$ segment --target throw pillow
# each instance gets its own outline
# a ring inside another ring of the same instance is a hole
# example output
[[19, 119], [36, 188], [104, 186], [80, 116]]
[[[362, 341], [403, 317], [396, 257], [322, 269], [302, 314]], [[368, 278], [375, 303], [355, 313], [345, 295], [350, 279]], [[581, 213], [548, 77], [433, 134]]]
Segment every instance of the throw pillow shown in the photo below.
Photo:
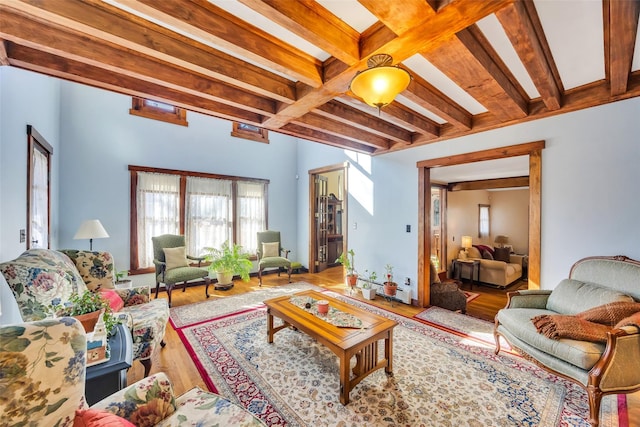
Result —
[[483, 250], [482, 253], [482, 258], [485, 259], [492, 260], [494, 259], [491, 253], [487, 250]]
[[134, 427], [136, 426], [127, 420], [116, 415], [105, 411], [94, 409], [88, 409], [86, 410], [76, 410], [76, 414], [74, 420], [73, 427]]
[[494, 253], [494, 259], [496, 260], [503, 261], [509, 263], [510, 263], [510, 250], [507, 248], [495, 248]]
[[166, 248], [163, 249], [165, 255], [166, 269], [168, 270], [180, 267], [188, 267], [189, 265], [186, 256], [186, 249], [183, 245], [182, 247]]
[[263, 257], [276, 257], [280, 256], [279, 251], [279, 242], [275, 242], [265, 243], [263, 241], [262, 245], [262, 249]]
[[124, 306], [124, 301], [116, 291], [111, 289], [100, 289], [99, 291], [101, 296], [103, 300], [107, 301], [113, 312], [117, 312], [121, 310]]

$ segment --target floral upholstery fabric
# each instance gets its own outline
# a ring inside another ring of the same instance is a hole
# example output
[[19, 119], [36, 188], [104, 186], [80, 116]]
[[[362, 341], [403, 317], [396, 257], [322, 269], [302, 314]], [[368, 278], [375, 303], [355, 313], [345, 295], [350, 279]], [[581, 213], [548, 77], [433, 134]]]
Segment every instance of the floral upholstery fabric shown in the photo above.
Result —
[[123, 307], [122, 312], [129, 313], [132, 321], [131, 329], [133, 342], [133, 358], [143, 360], [151, 357], [155, 349], [163, 339], [169, 315], [169, 310], [166, 299], [156, 299], [144, 304]]
[[72, 261], [65, 255], [57, 251], [42, 249], [32, 249], [26, 251], [16, 259], [0, 264], [0, 269], [13, 293], [24, 321], [33, 321], [53, 317], [52, 305], [69, 305], [69, 298], [74, 292], [81, 294], [85, 292], [87, 288]]
[[[69, 427], [73, 425], [76, 409], [88, 409], [84, 398], [86, 363], [86, 335], [79, 321], [69, 317], [12, 325], [0, 325], [0, 426], [28, 425]], [[138, 427], [159, 425], [246, 426], [265, 426], [262, 422], [247, 411], [216, 394], [205, 392], [197, 388], [176, 399], [170, 381], [164, 373], [158, 373], [129, 386], [95, 404], [90, 408], [105, 410], [127, 419]]]
[[110, 289], [114, 288], [114, 263], [112, 255], [108, 252], [96, 251], [89, 251], [67, 249], [59, 251], [68, 256], [74, 263], [80, 275], [83, 279], [88, 289], [94, 292], [102, 288], [106, 288]]
[[57, 319], [48, 319], [29, 323], [0, 326], [0, 414], [0, 426], [28, 425], [59, 426], [72, 426], [76, 409], [83, 409], [87, 406], [84, 399], [85, 383], [85, 367], [86, 339], [84, 330], [79, 321], [69, 316]]
[[[53, 317], [52, 304], [69, 305], [69, 297], [75, 292], [81, 294], [88, 290], [84, 280], [91, 282], [94, 290], [102, 288], [113, 288], [113, 257], [109, 252], [68, 250], [63, 252], [45, 249], [34, 249], [25, 252], [18, 258], [0, 265], [0, 270], [5, 277], [18, 303], [23, 321], [30, 321]], [[133, 341], [133, 357], [137, 360], [149, 359], [163, 339], [169, 316], [169, 308], [166, 300], [162, 299], [150, 301], [150, 291], [149, 286], [115, 290], [124, 301], [125, 306], [119, 313], [131, 330]]]

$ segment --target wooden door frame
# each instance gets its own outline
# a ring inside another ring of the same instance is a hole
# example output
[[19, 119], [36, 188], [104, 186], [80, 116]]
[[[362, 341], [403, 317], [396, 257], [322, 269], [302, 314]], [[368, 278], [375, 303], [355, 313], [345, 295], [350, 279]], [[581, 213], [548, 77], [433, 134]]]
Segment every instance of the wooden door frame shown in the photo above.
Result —
[[315, 175], [341, 170], [343, 171], [342, 189], [343, 199], [342, 229], [343, 231], [343, 253], [347, 247], [347, 229], [346, 224], [348, 224], [348, 175], [349, 161], [337, 164], [331, 165], [309, 170], [308, 172], [309, 180], [309, 200], [308, 204], [309, 208], [309, 260], [308, 265], [309, 273], [316, 273], [315, 261], [317, 256], [315, 220], [315, 213], [313, 209], [315, 201]]
[[430, 285], [431, 281], [429, 268], [431, 249], [430, 229], [431, 219], [431, 169], [433, 168], [500, 159], [525, 155], [529, 155], [529, 228], [528, 289], [540, 289], [541, 228], [541, 195], [542, 151], [545, 147], [545, 140], [527, 143], [422, 161], [417, 162], [418, 172], [418, 216], [418, 287], [417, 305], [424, 308], [430, 304]]

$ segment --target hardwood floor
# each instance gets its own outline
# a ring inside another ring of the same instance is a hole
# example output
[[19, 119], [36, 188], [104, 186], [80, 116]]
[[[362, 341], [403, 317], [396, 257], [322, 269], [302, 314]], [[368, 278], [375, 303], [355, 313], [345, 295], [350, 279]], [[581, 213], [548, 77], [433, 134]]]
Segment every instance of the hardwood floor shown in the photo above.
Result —
[[[179, 395], [196, 386], [207, 389], [192, 360], [175, 330], [168, 323], [165, 337], [166, 347], [155, 352], [151, 373], [164, 372], [169, 376], [173, 384], [174, 392]], [[506, 304], [506, 293], [502, 291], [481, 286], [474, 286], [472, 292], [480, 293], [481, 297], [475, 299], [468, 305], [467, 314], [476, 317], [492, 321], [497, 311]], [[303, 281], [348, 295], [349, 293], [344, 284], [342, 266], [337, 266], [316, 274], [301, 273], [292, 275], [292, 282]], [[184, 293], [181, 289], [174, 290], [172, 294], [172, 302], [174, 307], [199, 302], [206, 300], [204, 286], [188, 287]], [[227, 291], [217, 291], [210, 289], [210, 300], [251, 291], [259, 289], [257, 277], [252, 277], [249, 282], [235, 281], [235, 286]], [[368, 302], [385, 308], [405, 316], [411, 317], [425, 309], [400, 303], [391, 304], [378, 296], [376, 300]], [[263, 287], [270, 287], [282, 285], [288, 283], [286, 275], [267, 274], [263, 278]], [[129, 385], [143, 378], [144, 372], [142, 365], [134, 360], [133, 366], [129, 370], [127, 378]], [[158, 297], [163, 298], [168, 296], [162, 291]], [[362, 295], [358, 292], [354, 297], [362, 299]], [[465, 284], [462, 289], [469, 290], [469, 285]]]

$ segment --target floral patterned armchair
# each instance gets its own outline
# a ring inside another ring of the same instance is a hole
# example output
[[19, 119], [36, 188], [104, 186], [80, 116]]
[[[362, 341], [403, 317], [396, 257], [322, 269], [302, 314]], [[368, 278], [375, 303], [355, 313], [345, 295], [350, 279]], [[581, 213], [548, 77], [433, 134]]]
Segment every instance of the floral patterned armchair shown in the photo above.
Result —
[[133, 344], [133, 358], [143, 364], [145, 377], [150, 373], [152, 354], [159, 345], [164, 346], [163, 338], [169, 315], [169, 310], [166, 300], [150, 300], [150, 290], [148, 286], [129, 289], [114, 289], [114, 263], [110, 253], [95, 251], [33, 249], [26, 251], [14, 260], [0, 264], [0, 269], [15, 297], [23, 321], [32, 321], [55, 317], [52, 306], [61, 305], [69, 305], [69, 299], [72, 293], [84, 293], [87, 289], [93, 292], [104, 292], [105, 288], [116, 292], [125, 305], [117, 312], [128, 315], [128, 324], [132, 332]]
[[86, 337], [83, 327], [75, 318], [63, 317], [19, 324], [0, 326], [0, 411], [3, 415], [0, 425], [22, 425], [73, 426], [76, 416], [85, 421], [100, 416], [102, 422], [111, 421], [111, 426], [128, 425], [119, 416], [139, 427], [158, 425], [205, 425], [264, 426], [262, 422], [249, 412], [218, 395], [195, 388], [178, 397], [174, 395], [170, 381], [164, 373], [159, 373], [144, 379], [108, 397], [89, 408], [84, 398], [85, 386]]

